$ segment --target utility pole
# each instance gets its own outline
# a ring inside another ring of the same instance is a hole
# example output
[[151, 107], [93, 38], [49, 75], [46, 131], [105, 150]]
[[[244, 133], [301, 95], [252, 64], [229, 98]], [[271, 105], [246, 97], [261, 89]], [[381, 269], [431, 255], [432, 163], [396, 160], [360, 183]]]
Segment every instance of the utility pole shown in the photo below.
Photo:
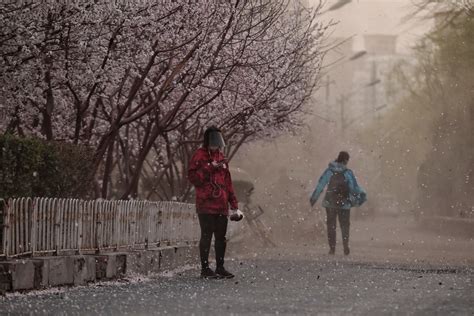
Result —
[[345, 135], [345, 112], [344, 114], [345, 108], [345, 98], [342, 94], [339, 100], [340, 108], [340, 115], [341, 133], [342, 137], [346, 136]]
[[326, 117], [330, 117], [331, 115], [330, 96], [330, 85], [334, 83], [335, 82], [331, 82], [330, 77], [329, 75], [326, 76], [325, 89], [325, 95]]
[[[372, 87], [371, 91], [372, 93], [371, 99], [372, 105], [372, 110], [373, 110], [378, 120], [379, 116], [377, 112], [376, 114], [377, 100], [377, 89], [376, 84], [373, 84]], [[371, 79], [371, 83], [372, 83], [376, 82], [377, 78], [377, 65], [375, 60], [373, 60], [372, 63]]]
[[326, 77], [326, 90], [325, 97], [326, 105], [330, 104], [329, 103], [330, 89], [330, 77], [328, 74]]

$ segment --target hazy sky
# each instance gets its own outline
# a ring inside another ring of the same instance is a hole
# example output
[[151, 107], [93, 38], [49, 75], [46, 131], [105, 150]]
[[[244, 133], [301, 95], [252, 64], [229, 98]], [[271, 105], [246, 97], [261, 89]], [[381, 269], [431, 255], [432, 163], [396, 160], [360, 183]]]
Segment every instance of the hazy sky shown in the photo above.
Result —
[[[420, 35], [430, 29], [431, 25], [430, 21], [404, 22], [402, 20], [406, 15], [414, 10], [412, 0], [352, 0], [352, 3], [348, 4], [337, 10], [328, 12], [324, 14], [324, 18], [339, 21], [339, 23], [336, 27], [333, 36], [346, 37], [354, 36], [354, 50], [359, 50], [363, 49], [363, 34], [394, 34], [399, 35], [397, 50], [402, 53], [407, 53], [410, 47]], [[327, 0], [326, 8], [328, 8], [339, 0]], [[310, 4], [316, 5], [320, 0], [308, 0]]]

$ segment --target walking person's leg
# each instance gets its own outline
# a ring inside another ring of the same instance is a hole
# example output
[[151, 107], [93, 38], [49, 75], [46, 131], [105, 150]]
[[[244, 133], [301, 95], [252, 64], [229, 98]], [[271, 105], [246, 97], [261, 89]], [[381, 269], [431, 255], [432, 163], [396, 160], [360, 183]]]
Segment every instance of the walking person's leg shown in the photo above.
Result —
[[227, 230], [228, 220], [227, 216], [223, 215], [219, 215], [216, 220], [216, 228], [214, 232], [215, 240], [216, 269], [216, 274], [220, 277], [231, 278], [235, 276], [229, 272], [224, 268], [224, 264], [225, 260], [224, 261], [227, 240], [226, 239], [226, 234]]
[[198, 214], [198, 217], [201, 230], [201, 234], [199, 246], [201, 263], [201, 276], [207, 278], [215, 278], [216, 276], [214, 272], [209, 268], [209, 255], [212, 238], [213, 233], [215, 224], [215, 220], [214, 215], [210, 214]]
[[348, 210], [347, 210], [342, 209], [338, 210], [338, 215], [341, 228], [343, 245], [344, 247], [344, 254], [348, 256], [350, 252], [349, 245], [350, 222], [350, 209]]
[[336, 240], [336, 222], [337, 210], [332, 208], [326, 208], [327, 222], [327, 228], [328, 242], [330, 250], [329, 249], [329, 254], [334, 254], [335, 252]]

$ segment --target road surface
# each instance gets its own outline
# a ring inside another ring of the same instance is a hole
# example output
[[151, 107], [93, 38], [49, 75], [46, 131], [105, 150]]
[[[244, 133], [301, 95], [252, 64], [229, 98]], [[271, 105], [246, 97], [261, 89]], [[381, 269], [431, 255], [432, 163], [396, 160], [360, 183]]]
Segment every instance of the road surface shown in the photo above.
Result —
[[[474, 294], [472, 254], [464, 251], [473, 245], [471, 240], [458, 240], [451, 245], [447, 240], [451, 238], [426, 235], [422, 238], [416, 232], [400, 231], [390, 239], [392, 243], [382, 244], [381, 236], [391, 236], [391, 232], [380, 223], [371, 228], [371, 234], [365, 234], [364, 223], [355, 221], [351, 256], [341, 256], [339, 247], [336, 256], [329, 256], [324, 242], [300, 243], [269, 249], [259, 247], [257, 242], [248, 244], [243, 252], [230, 252], [234, 259], [227, 262], [226, 267], [237, 275], [231, 280], [200, 280], [197, 266], [141, 280], [134, 278], [117, 282], [103, 283], [75, 288], [65, 288], [22, 294], [10, 294], [0, 299], [1, 314], [118, 315], [255, 315], [263, 314], [298, 315], [382, 315], [474, 315]], [[407, 241], [416, 238], [412, 245]]]

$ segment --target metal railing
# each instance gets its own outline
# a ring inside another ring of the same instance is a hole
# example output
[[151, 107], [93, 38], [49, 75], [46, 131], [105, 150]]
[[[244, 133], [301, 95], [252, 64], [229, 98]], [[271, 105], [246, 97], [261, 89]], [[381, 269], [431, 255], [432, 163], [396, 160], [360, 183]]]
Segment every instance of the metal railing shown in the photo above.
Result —
[[0, 255], [5, 257], [30, 256], [53, 254], [88, 253], [151, 248], [166, 245], [177, 245], [196, 242], [199, 237], [199, 226], [194, 204], [188, 204], [176, 202], [122, 201], [93, 200], [89, 201], [73, 199], [38, 198], [9, 199], [0, 209], [1, 240]]

